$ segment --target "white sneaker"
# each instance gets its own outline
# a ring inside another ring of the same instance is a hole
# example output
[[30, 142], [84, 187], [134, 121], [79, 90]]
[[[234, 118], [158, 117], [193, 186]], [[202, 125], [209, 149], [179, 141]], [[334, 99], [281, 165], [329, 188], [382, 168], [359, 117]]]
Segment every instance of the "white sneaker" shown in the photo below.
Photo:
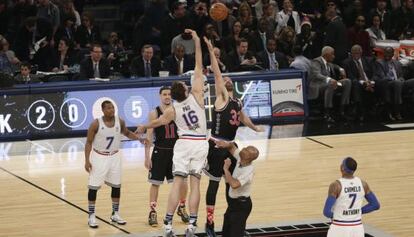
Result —
[[176, 237], [175, 233], [173, 231], [172, 225], [164, 225], [164, 237]]
[[116, 223], [120, 225], [125, 225], [127, 222], [120, 217], [118, 212], [115, 212], [110, 218], [111, 221]]
[[92, 228], [98, 228], [98, 223], [97, 225], [95, 214], [91, 214], [90, 216], [89, 214], [88, 223], [89, 227]]
[[196, 226], [190, 224], [190, 226], [189, 224], [185, 232], [185, 237], [198, 237], [195, 235], [196, 227]]

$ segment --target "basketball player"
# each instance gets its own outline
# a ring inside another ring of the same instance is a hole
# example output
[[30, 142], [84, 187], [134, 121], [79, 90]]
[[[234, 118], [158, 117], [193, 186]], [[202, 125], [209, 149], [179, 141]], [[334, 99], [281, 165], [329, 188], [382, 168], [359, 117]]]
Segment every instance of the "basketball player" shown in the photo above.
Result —
[[244, 236], [245, 229], [247, 220], [252, 208], [251, 193], [251, 188], [254, 172], [254, 167], [251, 163], [259, 157], [259, 152], [257, 148], [253, 146], [249, 146], [239, 150], [234, 142], [230, 142], [219, 140], [215, 141], [217, 146], [228, 150], [232, 156], [236, 157], [236, 165], [232, 174], [230, 171], [231, 161], [230, 159], [226, 159], [223, 166], [224, 176], [227, 183], [229, 184], [230, 188], [226, 190], [228, 206], [224, 216], [222, 236], [227, 237], [240, 236]]
[[[323, 212], [325, 216], [332, 219], [332, 223], [329, 228], [327, 236], [330, 237], [365, 237], [364, 230], [361, 220], [362, 215], [379, 209], [380, 205], [374, 193], [370, 189], [367, 183], [354, 175], [357, 168], [357, 163], [352, 157], [348, 157], [343, 160], [340, 169], [343, 177], [330, 184], [328, 195]], [[369, 203], [362, 207], [364, 197]]]
[[131, 139], [138, 141], [139, 137], [127, 128], [124, 121], [115, 115], [114, 105], [109, 101], [104, 101], [101, 105], [103, 116], [93, 121], [88, 130], [85, 148], [85, 169], [89, 174], [88, 196], [89, 206], [89, 216], [88, 225], [92, 228], [98, 228], [95, 215], [95, 206], [97, 191], [105, 181], [108, 186], [112, 187], [112, 215], [109, 220], [120, 225], [125, 225], [126, 221], [121, 218], [119, 214], [119, 208], [121, 181], [121, 158], [119, 150], [120, 149], [121, 135], [122, 134]]
[[[149, 171], [148, 180], [151, 185], [150, 188], [150, 211], [148, 219], [149, 225], [154, 227], [158, 225], [156, 208], [159, 190], [160, 186], [166, 177], [168, 183], [173, 181], [172, 167], [173, 149], [177, 139], [178, 139], [177, 128], [176, 124], [172, 121], [169, 124], [151, 129], [147, 129], [147, 141], [145, 144], [145, 166]], [[155, 110], [151, 111], [149, 115], [149, 121], [155, 120], [161, 116], [166, 109], [172, 107], [171, 102], [171, 91], [170, 87], [162, 86], [159, 91], [160, 97], [160, 106], [157, 106]], [[180, 203], [177, 210], [177, 213], [181, 218], [183, 222], [187, 223], [190, 221], [185, 207], [187, 190], [187, 182], [183, 182], [181, 189], [181, 196]], [[152, 144], [154, 132], [155, 132], [155, 140], [154, 142], [155, 146], [150, 157], [150, 148]]]
[[216, 99], [214, 105], [212, 120], [211, 139], [210, 137], [209, 143], [208, 164], [204, 171], [209, 177], [210, 179], [206, 195], [206, 211], [207, 215], [205, 229], [207, 236], [212, 237], [216, 236], [214, 229], [214, 213], [216, 198], [220, 180], [223, 175], [223, 170], [224, 160], [232, 156], [227, 149], [219, 148], [216, 145], [214, 141], [219, 140], [233, 141], [236, 135], [238, 127], [242, 123], [257, 132], [262, 132], [263, 129], [254, 125], [248, 116], [242, 111], [242, 102], [238, 99], [233, 97], [233, 84], [230, 78], [226, 77], [224, 82], [219, 68], [217, 60], [214, 54], [214, 48], [209, 40], [204, 38], [209, 50], [212, 71], [214, 72], [215, 82]]
[[208, 151], [207, 132], [207, 128], [204, 104], [204, 77], [202, 73], [202, 55], [201, 51], [200, 40], [196, 32], [187, 28], [184, 32], [191, 33], [196, 48], [195, 55], [196, 63], [194, 71], [194, 78], [192, 81], [192, 88], [190, 93], [184, 82], [176, 81], [172, 84], [171, 95], [175, 101], [172, 107], [165, 110], [163, 114], [157, 119], [144, 126], [138, 126], [138, 132], [143, 133], [145, 129], [158, 127], [162, 125], [166, 125], [174, 120], [178, 128], [178, 132], [179, 138], [174, 146], [173, 165], [173, 185], [170, 191], [167, 208], [167, 212], [164, 220], [165, 236], [174, 236], [172, 225], [173, 214], [179, 202], [180, 190], [185, 177], [190, 176], [190, 190], [189, 203], [190, 217], [189, 224], [186, 230], [186, 236], [193, 236], [197, 225], [197, 217], [200, 198], [200, 181], [202, 169], [205, 165]]

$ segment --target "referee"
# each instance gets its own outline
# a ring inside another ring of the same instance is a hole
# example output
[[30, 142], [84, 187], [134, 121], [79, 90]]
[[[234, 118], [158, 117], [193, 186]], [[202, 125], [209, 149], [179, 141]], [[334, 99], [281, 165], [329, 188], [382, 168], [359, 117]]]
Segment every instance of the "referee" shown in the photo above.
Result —
[[237, 162], [233, 173], [230, 172], [231, 160], [226, 158], [223, 168], [226, 182], [230, 186], [227, 193], [226, 193], [228, 205], [227, 209], [224, 215], [224, 219], [222, 233], [222, 237], [244, 236], [244, 233], [247, 219], [252, 209], [252, 202], [250, 197], [252, 180], [253, 180], [254, 170], [252, 163], [258, 157], [259, 153], [258, 149], [252, 145], [239, 150], [234, 143], [223, 141], [216, 141], [217, 146], [228, 149], [231, 154], [236, 158]]

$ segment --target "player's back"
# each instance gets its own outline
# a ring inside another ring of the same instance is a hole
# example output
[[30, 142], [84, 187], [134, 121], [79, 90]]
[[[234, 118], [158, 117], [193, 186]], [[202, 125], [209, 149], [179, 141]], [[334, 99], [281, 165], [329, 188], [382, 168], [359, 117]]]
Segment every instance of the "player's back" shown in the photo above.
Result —
[[190, 139], [199, 137], [205, 139], [207, 134], [207, 127], [206, 120], [205, 109], [200, 106], [192, 94], [190, 93], [184, 101], [180, 102], [174, 102], [175, 116], [175, 122], [178, 128], [178, 134], [180, 138], [188, 138]]
[[229, 140], [234, 140], [235, 136], [236, 136], [237, 130], [240, 124], [240, 113], [242, 109], [242, 104], [240, 100], [236, 98], [236, 99], [229, 97], [228, 103], [221, 109], [216, 109], [215, 107], [212, 118], [212, 122], [211, 135], [216, 138], [221, 139]]
[[362, 214], [361, 210], [365, 194], [364, 188], [361, 179], [357, 177], [350, 179], [342, 178], [338, 180], [341, 184], [341, 191], [339, 196], [337, 199], [333, 208], [333, 223], [337, 225], [351, 226], [361, 224], [361, 218]]
[[119, 150], [120, 146], [121, 138], [121, 128], [120, 124], [119, 117], [115, 116], [115, 120], [114, 125], [115, 126], [111, 127], [106, 126], [103, 120], [103, 117], [98, 118], [99, 127], [94, 139], [93, 144], [93, 148], [101, 152], [113, 152]]

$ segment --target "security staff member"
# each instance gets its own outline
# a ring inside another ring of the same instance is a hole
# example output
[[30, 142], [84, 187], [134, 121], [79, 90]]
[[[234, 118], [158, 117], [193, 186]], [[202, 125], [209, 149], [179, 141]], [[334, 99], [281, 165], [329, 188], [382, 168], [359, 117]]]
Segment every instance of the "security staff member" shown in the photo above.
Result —
[[225, 179], [230, 187], [227, 194], [228, 207], [224, 215], [224, 219], [222, 232], [222, 236], [224, 237], [243, 236], [244, 234], [247, 219], [252, 209], [252, 202], [250, 196], [251, 188], [254, 172], [254, 167], [251, 163], [258, 157], [259, 153], [258, 149], [252, 145], [239, 150], [234, 143], [223, 141], [216, 141], [217, 146], [228, 149], [231, 154], [236, 158], [237, 162], [233, 173], [230, 172], [231, 161], [230, 159], [226, 159], [223, 167]]

